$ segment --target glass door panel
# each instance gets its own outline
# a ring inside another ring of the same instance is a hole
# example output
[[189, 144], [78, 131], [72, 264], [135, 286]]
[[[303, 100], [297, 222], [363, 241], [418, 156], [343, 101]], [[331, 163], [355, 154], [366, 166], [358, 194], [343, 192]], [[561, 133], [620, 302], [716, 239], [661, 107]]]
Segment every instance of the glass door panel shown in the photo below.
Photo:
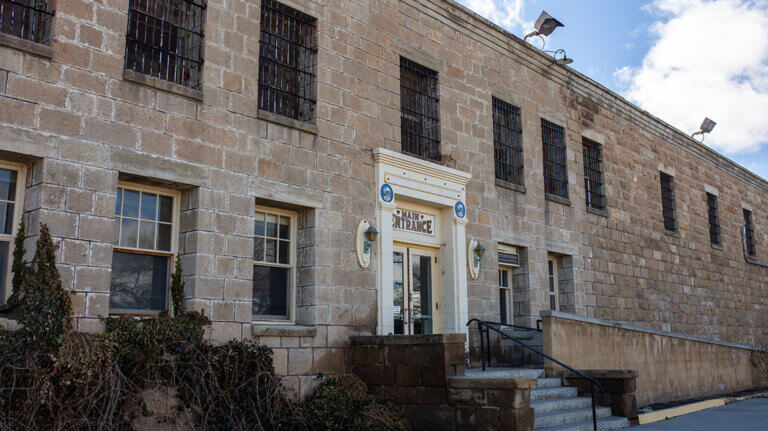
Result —
[[411, 305], [413, 312], [413, 334], [432, 334], [432, 256], [426, 256], [416, 253], [411, 254], [412, 286], [412, 301]]
[[393, 302], [394, 334], [431, 334], [436, 330], [434, 322], [438, 304], [435, 301], [435, 251], [401, 246], [395, 246], [393, 254]]
[[405, 297], [404, 262], [404, 253], [401, 251], [396, 251], [393, 253], [394, 283], [393, 287], [394, 299], [394, 334], [405, 334], [406, 332], [404, 314], [406, 309], [406, 305], [404, 301]]

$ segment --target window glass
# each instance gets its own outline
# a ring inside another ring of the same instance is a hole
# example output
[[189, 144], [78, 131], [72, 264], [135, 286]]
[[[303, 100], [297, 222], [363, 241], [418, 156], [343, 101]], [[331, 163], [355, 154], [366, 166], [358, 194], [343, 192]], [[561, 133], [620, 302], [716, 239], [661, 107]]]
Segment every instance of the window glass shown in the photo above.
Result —
[[402, 151], [425, 159], [441, 161], [440, 144], [439, 86], [437, 72], [401, 57], [400, 62], [401, 119], [401, 141]]
[[288, 316], [288, 288], [290, 281], [290, 269], [286, 268], [262, 266], [257, 265], [254, 267], [253, 290], [253, 314], [256, 316]]
[[166, 309], [166, 298], [169, 276], [170, 257], [149, 255], [144, 254], [119, 252], [115, 251], [113, 255], [110, 297], [110, 310], [120, 312], [158, 312]]
[[599, 144], [586, 138], [583, 138], [583, 156], [584, 170], [585, 192], [586, 203], [587, 207], [601, 210], [605, 208], [604, 182], [602, 168], [602, 149]]
[[543, 160], [545, 187], [545, 193], [567, 199], [569, 196], [568, 191], [567, 158], [564, 128], [548, 121], [541, 119], [543, 151]]
[[278, 211], [273, 212], [267, 211], [255, 211], [254, 222], [254, 258], [253, 295], [253, 314], [255, 319], [278, 320], [285, 320], [290, 318], [290, 302], [295, 266], [295, 256], [293, 256], [292, 238], [293, 218]]

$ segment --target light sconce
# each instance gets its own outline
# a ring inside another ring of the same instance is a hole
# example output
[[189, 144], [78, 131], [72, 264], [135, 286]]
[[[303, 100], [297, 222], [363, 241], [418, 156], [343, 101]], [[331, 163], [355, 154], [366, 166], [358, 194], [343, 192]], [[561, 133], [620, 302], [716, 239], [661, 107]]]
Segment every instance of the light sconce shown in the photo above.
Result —
[[356, 253], [359, 265], [363, 268], [367, 268], [370, 264], [373, 248], [373, 243], [377, 238], [379, 233], [377, 229], [371, 225], [367, 220], [363, 219], [358, 225], [356, 236]]
[[564, 26], [563, 24], [548, 14], [543, 10], [540, 15], [536, 21], [534, 26], [535, 30], [524, 37], [524, 41], [531, 37], [538, 36], [542, 41], [543, 43], [542, 50], [546, 43], [546, 42], [543, 36], [547, 36], [551, 34], [556, 28]]
[[[553, 58], [550, 66], [555, 64], [564, 65], [568, 65], [574, 62], [573, 58], [568, 58], [564, 49], [559, 49], [554, 51], [542, 51], [548, 53], [552, 53]], [[558, 54], [563, 55], [558, 59]]]
[[469, 243], [467, 253], [467, 261], [469, 272], [471, 279], [475, 280], [479, 277], [481, 266], [482, 259], [484, 255], [486, 250], [484, 245], [477, 242], [476, 240], [472, 239]]
[[716, 124], [717, 123], [707, 117], [706, 116], [700, 127], [699, 131], [695, 132], [690, 136], [694, 137], [700, 134], [702, 143], [704, 140], [704, 136], [712, 131]]

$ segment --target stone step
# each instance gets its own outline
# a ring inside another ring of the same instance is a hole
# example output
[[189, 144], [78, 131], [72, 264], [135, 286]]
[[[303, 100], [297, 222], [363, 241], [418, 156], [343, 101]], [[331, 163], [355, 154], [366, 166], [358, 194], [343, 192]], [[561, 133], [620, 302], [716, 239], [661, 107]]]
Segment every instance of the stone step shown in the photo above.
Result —
[[[584, 421], [591, 421], [592, 417], [592, 410], [590, 406], [589, 408], [585, 408], [569, 410], [558, 411], [542, 414], [535, 414], [534, 425], [534, 429], [567, 424]], [[611, 410], [607, 407], [598, 407], [596, 410], [596, 417], [599, 419], [606, 418], [611, 416]]]
[[532, 402], [541, 400], [550, 399], [574, 397], [578, 396], [578, 389], [575, 387], [564, 387], [551, 387], [535, 388], [531, 390], [531, 400]]
[[562, 386], [562, 380], [559, 378], [548, 378], [544, 377], [546, 378], [538, 378], [538, 387], [553, 387]]
[[558, 398], [532, 402], [531, 405], [534, 409], [536, 415], [558, 411], [570, 410], [586, 408], [591, 408], [591, 399], [583, 397], [571, 397], [567, 398]]
[[504, 333], [514, 338], [521, 340], [521, 341], [530, 340], [534, 338], [536, 334], [536, 331], [520, 330], [503, 330]]
[[469, 376], [486, 377], [503, 377], [526, 378], [544, 378], [545, 374], [544, 369], [528, 368], [513, 368], [489, 367], [484, 371], [480, 368], [465, 369], [465, 375]]
[[[593, 423], [591, 417], [588, 420], [571, 423], [563, 424], [540, 428], [536, 427], [534, 428], [538, 431], [593, 431]], [[630, 423], [627, 418], [611, 416], [610, 417], [604, 418], [598, 420], [598, 430], [603, 431], [608, 431], [630, 427]]]

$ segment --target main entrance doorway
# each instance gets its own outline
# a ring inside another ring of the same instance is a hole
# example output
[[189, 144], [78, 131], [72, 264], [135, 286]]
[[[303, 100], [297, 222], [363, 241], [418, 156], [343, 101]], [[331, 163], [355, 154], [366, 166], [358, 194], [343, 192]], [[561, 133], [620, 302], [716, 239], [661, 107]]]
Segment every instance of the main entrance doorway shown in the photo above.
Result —
[[394, 324], [394, 334], [430, 334], [438, 332], [438, 323], [437, 315], [438, 311], [436, 277], [437, 258], [435, 249], [412, 245], [402, 244], [394, 245], [393, 260]]

